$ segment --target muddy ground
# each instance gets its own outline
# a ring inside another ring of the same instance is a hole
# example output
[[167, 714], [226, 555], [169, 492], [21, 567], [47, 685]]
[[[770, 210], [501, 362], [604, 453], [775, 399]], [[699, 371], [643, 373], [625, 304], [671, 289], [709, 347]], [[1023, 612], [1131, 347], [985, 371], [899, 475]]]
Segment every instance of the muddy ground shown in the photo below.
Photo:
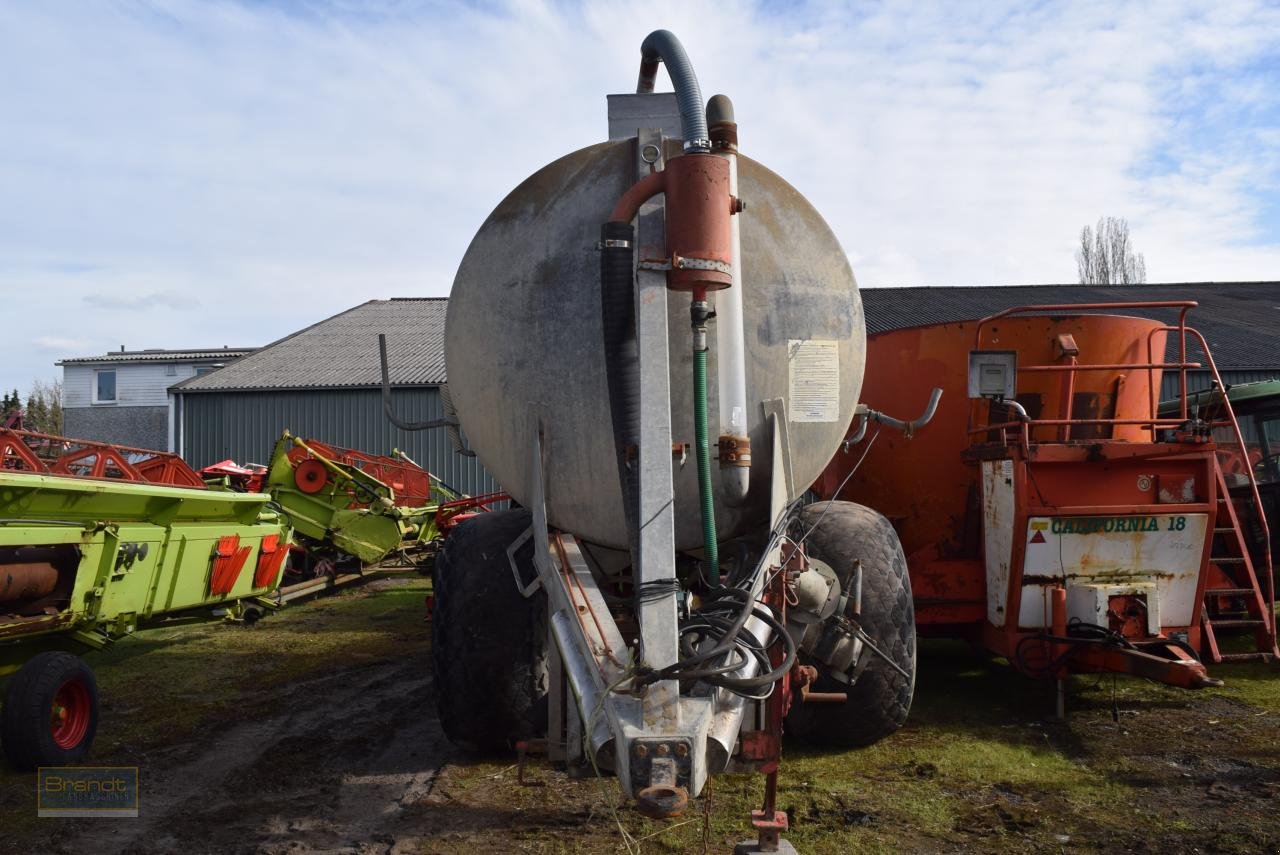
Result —
[[[760, 778], [725, 776], [677, 822], [645, 821], [620, 800], [613, 781], [573, 780], [544, 767], [529, 769], [534, 786], [518, 784], [515, 758], [481, 762], [450, 747], [437, 724], [428, 663], [429, 625], [422, 619], [426, 580], [402, 575], [287, 610], [250, 629], [209, 623], [152, 629], [93, 659], [105, 702], [93, 763], [139, 766], [141, 816], [136, 819], [35, 819], [34, 776], [0, 773], [0, 850], [25, 853], [350, 852], [356, 853], [625, 851], [624, 834], [644, 852], [722, 852], [747, 835], [746, 813], [762, 796]], [[1050, 721], [1052, 691], [954, 643], [929, 643], [923, 647], [916, 705], [909, 725], [893, 738], [862, 752], [828, 754], [790, 747], [781, 780], [780, 801], [793, 822], [788, 837], [803, 852], [1280, 852], [1280, 672], [1261, 665], [1217, 669], [1229, 686], [1192, 695], [1132, 680], [1073, 680], [1069, 721]]]

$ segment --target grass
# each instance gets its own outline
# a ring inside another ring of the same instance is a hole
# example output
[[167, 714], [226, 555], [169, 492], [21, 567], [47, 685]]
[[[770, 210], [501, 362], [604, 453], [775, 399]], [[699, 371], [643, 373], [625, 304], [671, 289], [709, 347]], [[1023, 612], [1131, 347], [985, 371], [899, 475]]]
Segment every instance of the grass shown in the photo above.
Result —
[[[1053, 687], [1016, 675], [1005, 663], [973, 653], [964, 643], [925, 642], [922, 646], [916, 701], [908, 724], [894, 737], [859, 751], [828, 752], [787, 745], [780, 775], [778, 803], [791, 819], [787, 837], [802, 851], [880, 852], [957, 850], [1058, 852], [1079, 842], [1093, 849], [1126, 849], [1156, 840], [1177, 851], [1211, 840], [1218, 849], [1251, 851], [1280, 832], [1271, 801], [1233, 790], [1230, 802], [1205, 802], [1205, 789], [1235, 780], [1196, 763], [1217, 759], [1280, 781], [1280, 759], [1272, 733], [1280, 720], [1280, 686], [1274, 666], [1252, 665], [1215, 668], [1228, 685], [1194, 694], [1127, 678], [1072, 678], [1068, 722], [1052, 721]], [[250, 628], [211, 623], [149, 628], [92, 658], [105, 705], [95, 762], [129, 764], [225, 723], [264, 713], [286, 693], [263, 691], [305, 681], [341, 665], [426, 655], [429, 635], [422, 606], [429, 584], [417, 576], [403, 576], [288, 608]], [[501, 827], [443, 831], [437, 840], [443, 851], [472, 847], [480, 833], [517, 852], [616, 848], [620, 841], [616, 820], [650, 852], [701, 851], [704, 833], [715, 851], [752, 834], [745, 818], [763, 799], [762, 777], [736, 774], [715, 779], [706, 797], [691, 804], [686, 824], [649, 821], [622, 802], [615, 781], [573, 780], [536, 764], [529, 772], [549, 786], [520, 787], [513, 762], [465, 762], [449, 765], [443, 786], [449, 800], [425, 811], [501, 810], [515, 820]], [[33, 824], [29, 777], [0, 770], [0, 822], [15, 841]]]
[[[1123, 849], [1150, 839], [1211, 834], [1221, 849], [1249, 851], [1275, 829], [1264, 812], [1242, 817], [1240, 835], [1208, 828], [1223, 817], [1219, 805], [1178, 814], [1159, 788], [1168, 783], [1194, 800], [1203, 798], [1197, 782], [1153, 778], [1150, 769], [1165, 763], [1160, 751], [1174, 743], [1190, 751], [1267, 755], [1276, 766], [1271, 730], [1277, 721], [1249, 722], [1259, 712], [1280, 714], [1275, 670], [1264, 665], [1218, 669], [1229, 679], [1226, 687], [1197, 695], [1127, 678], [1072, 678], [1069, 722], [1052, 721], [1053, 686], [1018, 676], [1004, 662], [976, 656], [962, 643], [926, 642], [922, 647], [916, 702], [908, 725], [894, 737], [859, 751], [831, 752], [787, 746], [780, 774], [778, 804], [791, 818], [787, 838], [803, 851], [886, 852], [970, 849], [997, 852], [1060, 851], [1073, 840], [1101, 841], [1096, 848]], [[515, 773], [499, 765], [484, 764], [454, 769], [451, 793], [469, 803], [505, 798], [531, 809], [589, 807], [596, 834], [591, 845], [617, 844], [609, 799], [557, 776], [554, 795], [510, 787]], [[710, 794], [714, 807], [707, 829], [714, 850], [750, 835], [745, 819], [764, 797], [761, 777], [733, 774], [715, 780]], [[677, 825], [646, 820], [624, 805], [618, 814], [632, 837], [646, 839], [646, 851], [701, 851], [703, 822]], [[1227, 698], [1239, 714], [1228, 727], [1245, 729], [1229, 746], [1198, 747], [1183, 731], [1189, 717], [1205, 726], [1225, 714], [1220, 710], [1199, 713], [1200, 705]], [[530, 837], [529, 848], [556, 852], [545, 838]], [[1112, 721], [1112, 689], [1120, 721]]]
[[[419, 652], [423, 642], [424, 598], [430, 591], [429, 580], [415, 575], [400, 576], [393, 587], [374, 582], [334, 593], [322, 599], [291, 605], [249, 627], [214, 620], [171, 622], [146, 628], [100, 652], [85, 656], [97, 678], [102, 713], [92, 761], [106, 765], [137, 765], [151, 753], [184, 741], [220, 723], [263, 712], [264, 690], [327, 671], [336, 663], [349, 664]], [[0, 763], [0, 823], [9, 833], [36, 823], [32, 809], [32, 775], [15, 773]]]

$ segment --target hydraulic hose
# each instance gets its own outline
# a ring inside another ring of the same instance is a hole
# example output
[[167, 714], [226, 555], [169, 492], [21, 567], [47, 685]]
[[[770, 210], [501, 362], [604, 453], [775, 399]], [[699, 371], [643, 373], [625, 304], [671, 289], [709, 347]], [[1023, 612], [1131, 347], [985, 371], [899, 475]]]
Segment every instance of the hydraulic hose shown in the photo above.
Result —
[[681, 127], [685, 151], [709, 152], [711, 147], [701, 91], [691, 63], [679, 39], [668, 30], [656, 30], [647, 36], [641, 46], [642, 61], [637, 86], [637, 94], [653, 93], [659, 63], [665, 64], [676, 94], [681, 117]]
[[[718, 585], [720, 573], [709, 447], [707, 392], [707, 350], [705, 342], [705, 326], [699, 328], [695, 319], [694, 376], [694, 406], [695, 448], [705, 559], [706, 577]], [[701, 347], [697, 344], [701, 337]]]
[[[638, 373], [635, 369], [636, 347], [634, 325], [634, 226], [629, 222], [610, 222], [603, 224], [601, 232], [601, 314], [603, 330], [605, 369], [618, 471], [623, 494], [623, 508], [628, 530], [634, 540], [638, 533], [639, 509], [638, 489], [627, 459], [627, 449], [638, 444], [636, 433], [640, 395]], [[633, 557], [637, 544], [632, 542]]]

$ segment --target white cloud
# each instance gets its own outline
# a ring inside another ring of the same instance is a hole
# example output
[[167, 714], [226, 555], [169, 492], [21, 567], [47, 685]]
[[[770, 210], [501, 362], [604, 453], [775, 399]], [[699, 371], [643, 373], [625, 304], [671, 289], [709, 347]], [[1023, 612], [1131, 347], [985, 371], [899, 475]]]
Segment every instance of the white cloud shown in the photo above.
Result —
[[81, 298], [84, 304], [93, 308], [106, 309], [132, 310], [162, 308], [176, 310], [194, 309], [200, 303], [192, 294], [184, 294], [173, 291], [160, 291], [155, 292], [132, 294], [90, 293]]
[[[0, 294], [34, 340], [63, 341], [70, 356], [90, 343], [149, 347], [263, 343], [367, 298], [445, 293], [471, 235], [502, 195], [542, 164], [604, 135], [604, 94], [633, 87], [641, 38], [659, 25], [676, 31], [686, 43], [708, 95], [723, 90], [735, 98], [744, 148], [807, 194], [844, 242], [862, 285], [1070, 282], [1076, 232], [1102, 215], [1127, 216], [1153, 281], [1277, 278], [1280, 242], [1274, 217], [1278, 184], [1276, 67], [1280, 11], [1264, 3], [1024, 4], [814, 3], [802, 6], [664, 1], [562, 5], [530, 0], [485, 5], [340, 3], [283, 7], [156, 0], [59, 12], [57, 6], [9, 4], [0, 10], [0, 74], [6, 82], [5, 133], [0, 136]], [[49, 355], [11, 339], [0, 344], [0, 386], [54, 372]]]
[[84, 350], [92, 345], [92, 340], [88, 338], [49, 336], [39, 336], [30, 342], [40, 349], [62, 352]]

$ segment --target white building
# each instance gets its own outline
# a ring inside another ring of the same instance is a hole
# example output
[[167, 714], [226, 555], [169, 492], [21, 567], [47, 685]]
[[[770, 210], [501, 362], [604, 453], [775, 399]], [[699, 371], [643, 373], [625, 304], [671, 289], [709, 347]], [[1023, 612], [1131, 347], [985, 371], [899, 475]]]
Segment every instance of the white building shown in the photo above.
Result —
[[68, 358], [55, 363], [63, 368], [64, 433], [71, 437], [103, 441], [141, 448], [171, 450], [169, 388], [179, 382], [219, 368], [255, 350], [251, 348], [224, 348], [219, 349], [118, 351], [99, 356]]

